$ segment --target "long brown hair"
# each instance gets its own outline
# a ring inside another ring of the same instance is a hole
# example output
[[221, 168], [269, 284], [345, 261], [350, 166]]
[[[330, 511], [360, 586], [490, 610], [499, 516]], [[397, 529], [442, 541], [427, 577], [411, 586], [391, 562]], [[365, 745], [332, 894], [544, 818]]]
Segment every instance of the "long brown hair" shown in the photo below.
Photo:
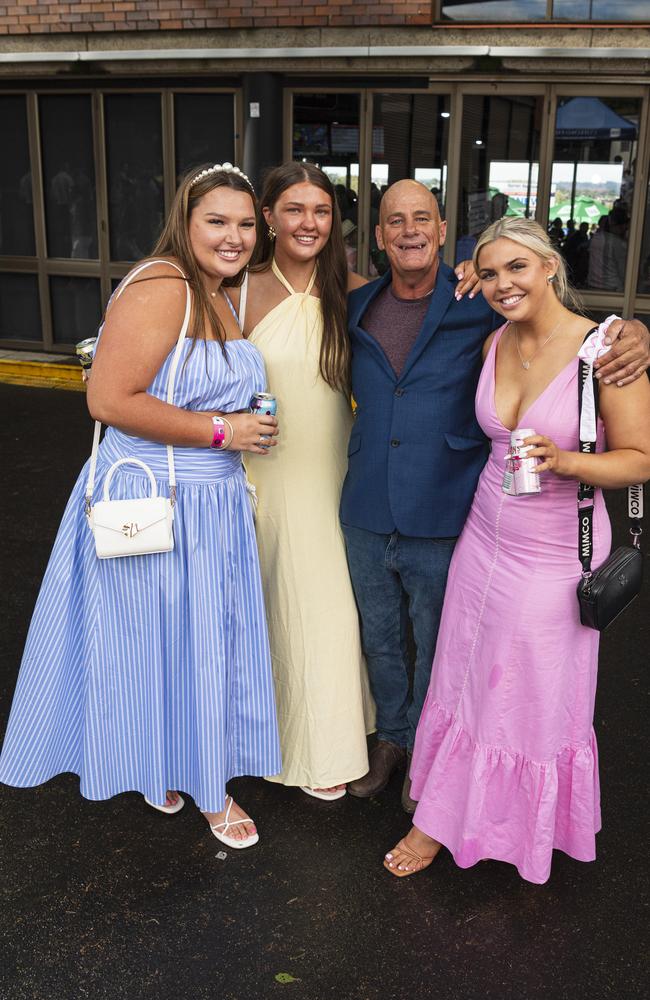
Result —
[[[172, 257], [179, 263], [188, 279], [194, 295], [194, 308], [188, 336], [195, 341], [206, 338], [205, 319], [207, 318], [213, 336], [220, 344], [225, 355], [225, 332], [201, 278], [201, 273], [192, 250], [189, 237], [189, 223], [192, 212], [202, 198], [212, 190], [219, 187], [226, 187], [248, 194], [252, 200], [254, 213], [257, 208], [255, 195], [251, 185], [242, 175], [230, 170], [209, 172], [194, 183], [192, 182], [202, 171], [211, 169], [210, 164], [204, 164], [189, 170], [182, 178], [163, 229], [149, 258]], [[230, 286], [240, 284], [243, 279], [245, 267], [237, 275], [223, 282]]]
[[257, 270], [268, 270], [273, 256], [273, 243], [262, 210], [267, 208], [272, 210], [282, 193], [293, 185], [308, 182], [329, 195], [332, 207], [332, 227], [330, 237], [316, 259], [317, 277], [323, 320], [323, 333], [320, 351], [319, 368], [322, 378], [333, 390], [349, 392], [351, 351], [347, 331], [347, 261], [341, 226], [341, 217], [333, 185], [325, 173], [313, 164], [291, 162], [272, 169], [265, 178], [262, 194], [259, 201], [257, 240], [251, 264]]

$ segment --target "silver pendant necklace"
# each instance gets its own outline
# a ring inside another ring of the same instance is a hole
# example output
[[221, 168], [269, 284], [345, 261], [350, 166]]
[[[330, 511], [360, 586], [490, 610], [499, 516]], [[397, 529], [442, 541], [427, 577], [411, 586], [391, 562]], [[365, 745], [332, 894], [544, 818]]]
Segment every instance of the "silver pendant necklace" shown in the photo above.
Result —
[[522, 354], [520, 349], [518, 331], [516, 325], [513, 326], [515, 337], [516, 348], [523, 369], [527, 371], [530, 367], [532, 361], [541, 351], [544, 347], [555, 335], [561, 326], [562, 320], [560, 320], [552, 330], [548, 336], [529, 358], [525, 359]]

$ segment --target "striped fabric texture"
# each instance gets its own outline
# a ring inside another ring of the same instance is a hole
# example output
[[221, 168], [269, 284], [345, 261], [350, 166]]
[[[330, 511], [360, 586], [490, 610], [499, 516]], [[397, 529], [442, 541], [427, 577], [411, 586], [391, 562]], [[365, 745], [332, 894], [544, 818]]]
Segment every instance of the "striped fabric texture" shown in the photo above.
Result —
[[[79, 774], [81, 794], [90, 799], [104, 799], [128, 790], [137, 790], [161, 805], [169, 787], [191, 795], [201, 810], [215, 812], [224, 809], [225, 784], [234, 775], [275, 775], [281, 768], [269, 650], [252, 513], [240, 454], [202, 449], [174, 448], [177, 488], [173, 552], [100, 561], [95, 556], [93, 535], [87, 526], [83, 502], [88, 466], [83, 468], [66, 508], [31, 623], [0, 762], [0, 780], [12, 786], [35, 786], [64, 771]], [[174, 404], [188, 409], [231, 411], [246, 408], [253, 392], [265, 389], [264, 362], [254, 346], [243, 340], [228, 342], [226, 359], [217, 342], [187, 344], [177, 377]], [[100, 496], [108, 467], [118, 458], [135, 455], [152, 467], [161, 495], [168, 495], [166, 447], [108, 428], [99, 453], [94, 497]], [[148, 495], [148, 478], [135, 466], [121, 466], [111, 480], [112, 499]], [[172, 351], [148, 391], [163, 400]]]

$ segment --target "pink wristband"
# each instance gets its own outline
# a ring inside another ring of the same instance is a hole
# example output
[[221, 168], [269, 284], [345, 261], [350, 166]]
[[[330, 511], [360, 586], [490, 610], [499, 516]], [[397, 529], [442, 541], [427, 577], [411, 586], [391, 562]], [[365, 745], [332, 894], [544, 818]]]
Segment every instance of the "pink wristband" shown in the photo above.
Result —
[[212, 417], [213, 427], [213, 439], [210, 447], [213, 449], [223, 449], [225, 438], [225, 424], [221, 417], [214, 416]]

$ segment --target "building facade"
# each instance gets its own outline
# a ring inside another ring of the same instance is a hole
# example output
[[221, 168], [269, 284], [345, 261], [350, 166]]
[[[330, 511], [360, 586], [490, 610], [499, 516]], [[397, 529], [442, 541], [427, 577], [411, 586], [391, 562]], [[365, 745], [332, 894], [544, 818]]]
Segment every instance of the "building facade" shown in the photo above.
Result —
[[132, 261], [149, 253], [182, 172], [204, 162], [237, 161], [258, 183], [265, 168], [286, 158], [317, 162], [333, 179], [346, 224], [349, 259], [363, 274], [379, 274], [386, 265], [373, 237], [383, 188], [397, 179], [415, 176], [435, 192], [449, 225], [444, 257], [449, 263], [470, 256], [477, 235], [490, 221], [507, 213], [534, 217], [551, 229], [591, 315], [650, 315], [650, 0], [537, 0], [335, 3], [316, 0], [290, 5], [284, 0], [158, 0], [8, 3], [0, 4], [0, 122], [6, 154], [0, 159], [0, 344], [4, 347], [69, 352], [76, 341], [93, 334], [109, 295]]

